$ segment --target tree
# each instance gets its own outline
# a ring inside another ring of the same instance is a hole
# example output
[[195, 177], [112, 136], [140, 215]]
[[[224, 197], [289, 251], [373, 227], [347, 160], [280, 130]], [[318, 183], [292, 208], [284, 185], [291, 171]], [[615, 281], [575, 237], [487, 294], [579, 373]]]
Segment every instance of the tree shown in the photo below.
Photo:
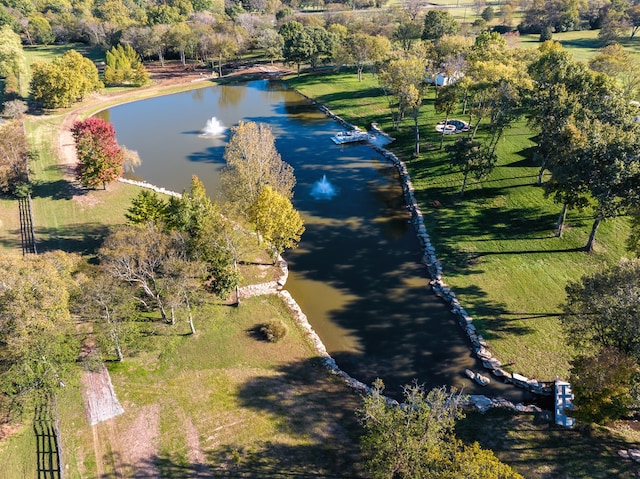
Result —
[[96, 66], [88, 58], [84, 58], [81, 54], [74, 50], [70, 50], [61, 57], [54, 59], [51, 63], [37, 62], [32, 65], [33, 72], [30, 87], [34, 100], [41, 102], [45, 108], [56, 108], [70, 106], [73, 102], [81, 100], [89, 93], [102, 87]]
[[79, 181], [86, 187], [94, 188], [101, 184], [106, 190], [106, 184], [115, 180], [121, 176], [123, 171], [124, 153], [115, 140], [115, 131], [112, 125], [99, 118], [91, 117], [85, 120], [76, 122], [71, 130], [74, 137], [78, 162], [76, 169], [76, 175]]
[[255, 200], [251, 205], [248, 214], [248, 218], [255, 226], [262, 239], [271, 245], [273, 249], [274, 262], [278, 255], [288, 248], [295, 248], [299, 242], [305, 229], [301, 217], [288, 198], [266, 184], [261, 190]]
[[69, 292], [73, 287], [72, 272], [76, 269], [77, 258], [61, 252], [21, 257], [8, 254], [0, 255], [0, 270], [3, 279], [0, 288], [0, 339], [2, 343], [3, 359], [0, 369], [0, 385], [2, 392], [12, 397], [19, 403], [27, 399], [30, 391], [43, 390], [48, 392], [57, 387], [65, 380], [68, 369], [77, 359], [79, 348], [69, 310]]
[[226, 164], [221, 173], [221, 188], [226, 198], [243, 210], [253, 203], [264, 186], [268, 185], [287, 198], [291, 198], [295, 184], [295, 178], [292, 167], [282, 160], [276, 148], [273, 135], [268, 125], [242, 121], [232, 129], [231, 137], [225, 149], [224, 157]]
[[193, 319], [193, 313], [192, 306], [201, 300], [203, 292], [203, 282], [207, 276], [207, 266], [204, 262], [198, 261], [189, 261], [183, 255], [170, 257], [163, 266], [163, 278], [166, 290], [166, 302], [171, 310], [171, 324], [175, 324], [175, 310], [182, 307], [186, 307], [188, 314], [188, 323], [191, 333], [195, 335], [196, 331]]
[[150, 222], [158, 226], [166, 222], [168, 203], [155, 192], [147, 189], [143, 189], [139, 193], [132, 201], [132, 205], [129, 207], [125, 216], [130, 223], [134, 224], [143, 225]]
[[338, 39], [336, 35], [328, 31], [322, 27], [305, 27], [306, 30], [313, 42], [314, 48], [314, 52], [309, 59], [312, 69], [315, 69], [321, 61], [325, 61], [332, 58]]
[[436, 41], [445, 35], [456, 35], [460, 29], [460, 26], [453, 16], [448, 11], [442, 10], [430, 9], [425, 16], [422, 35], [422, 39]]
[[607, 45], [598, 50], [598, 54], [590, 59], [588, 63], [590, 68], [595, 71], [607, 74], [611, 76], [615, 76], [624, 70], [625, 64], [630, 62], [629, 55], [620, 44], [616, 42]]
[[162, 274], [162, 267], [170, 256], [171, 238], [152, 224], [148, 224], [145, 228], [130, 225], [117, 228], [108, 235], [98, 252], [101, 267], [114, 278], [124, 281], [135, 287], [136, 293], [135, 299], [146, 307], [157, 307], [163, 319], [166, 320], [163, 285], [161, 280]]
[[17, 119], [22, 117], [28, 110], [28, 105], [26, 101], [17, 99], [3, 102], [2, 116], [12, 119]]
[[223, 60], [235, 54], [239, 48], [237, 41], [235, 41], [234, 37], [226, 33], [215, 32], [209, 37], [210, 46], [210, 50], [214, 57], [217, 57], [218, 61], [218, 76], [223, 77], [222, 66]]
[[633, 40], [633, 39], [640, 28], [640, 3], [636, 3], [636, 4], [629, 7], [626, 11], [627, 16], [631, 25], [631, 30], [630, 39]]
[[577, 409], [576, 414], [580, 419], [602, 423], [622, 418], [628, 415], [630, 409], [634, 403], [632, 391], [640, 370], [637, 364], [628, 356], [611, 347], [605, 347], [595, 353], [581, 354], [571, 361], [570, 381], [575, 398], [573, 402]]
[[[449, 116], [460, 101], [460, 89], [454, 84], [443, 87], [437, 90], [437, 96], [435, 102], [435, 112], [439, 114], [445, 113], [445, 118], [444, 123], [446, 126], [449, 119]], [[443, 146], [445, 131], [444, 127], [443, 130], [440, 141], [440, 150]]]
[[273, 65], [274, 60], [282, 57], [284, 44], [284, 38], [276, 31], [269, 28], [261, 29], [256, 38], [256, 45], [263, 50], [264, 54], [271, 62]]
[[623, 260], [616, 265], [583, 277], [579, 281], [569, 283], [566, 288], [567, 297], [561, 318], [569, 343], [581, 350], [588, 351], [593, 349], [612, 348], [632, 358], [636, 364], [640, 364], [640, 338], [636, 333], [640, 325], [640, 260]]
[[634, 205], [628, 211], [630, 219], [631, 231], [626, 243], [627, 250], [631, 252], [637, 257], [640, 257], [640, 205]]
[[0, 125], [0, 191], [3, 193], [15, 193], [17, 185], [28, 181], [28, 147], [22, 123], [21, 121], [15, 120]]
[[33, 45], [34, 42], [38, 44], [49, 45], [55, 41], [55, 37], [50, 23], [44, 15], [35, 13], [29, 16], [28, 19], [28, 25], [26, 31], [30, 45]]
[[220, 206], [209, 199], [205, 187], [195, 174], [192, 179], [190, 191], [185, 191], [180, 198], [171, 197], [166, 210], [165, 224], [171, 229], [176, 230], [185, 235], [184, 241], [184, 254], [189, 261], [202, 262], [206, 264], [207, 271], [205, 279], [208, 290], [219, 296], [224, 296], [237, 286], [238, 274], [233, 264], [233, 256], [224, 237], [228, 221], [222, 214]]
[[[631, 122], [630, 114], [628, 120], [621, 118], [619, 122], [614, 124], [586, 119], [576, 125], [578, 133], [571, 136], [572, 143], [568, 147], [574, 162], [572, 166], [578, 168], [574, 183], [560, 182], [562, 186], [567, 185], [575, 190], [576, 186], [586, 188], [591, 198], [595, 200], [594, 213], [594, 222], [585, 249], [592, 252], [598, 228], [603, 220], [616, 217], [625, 212], [635, 198], [639, 197], [639, 187], [637, 179], [640, 175], [640, 160], [637, 153], [640, 149], [640, 138], [638, 125]], [[626, 103], [618, 104], [614, 110], [623, 117]], [[560, 175], [559, 168], [552, 168], [552, 175]]]
[[598, 54], [589, 61], [589, 67], [594, 71], [604, 73], [617, 79], [622, 90], [624, 96], [628, 98], [634, 98], [640, 88], [640, 67], [636, 62], [631, 59], [629, 55], [619, 43], [612, 43], [600, 49]]
[[499, 462], [491, 452], [481, 450], [477, 444], [465, 446], [455, 437], [454, 428], [456, 421], [462, 417], [461, 407], [464, 397], [454, 392], [447, 392], [445, 388], [436, 388], [426, 393], [423, 386], [414, 384], [403, 387], [403, 404], [391, 404], [382, 394], [384, 386], [378, 378], [374, 384], [371, 393], [363, 398], [363, 406], [356, 413], [364, 428], [361, 444], [370, 476], [374, 479], [391, 479], [401, 477], [405, 479], [444, 478], [458, 477], [484, 479], [523, 479], [508, 466]]
[[188, 49], [193, 54], [197, 42], [196, 37], [188, 22], [182, 22], [180, 23], [172, 24], [165, 35], [165, 39], [168, 46], [179, 54], [180, 60], [183, 65], [186, 65], [186, 53]]
[[22, 77], [26, 70], [26, 62], [20, 38], [9, 26], [5, 25], [0, 28], [0, 77], [4, 77], [9, 80], [16, 82], [17, 90], [20, 93], [22, 89], [21, 81]]
[[130, 285], [115, 278], [107, 272], [100, 271], [80, 285], [80, 293], [75, 299], [77, 313], [86, 320], [94, 323], [93, 331], [104, 354], [114, 354], [118, 361], [122, 361], [127, 348], [135, 347], [139, 337], [139, 332], [135, 320], [137, 315], [135, 297]]
[[356, 33], [348, 36], [345, 40], [344, 45], [347, 55], [347, 59], [355, 64], [357, 71], [358, 81], [362, 81], [362, 74], [364, 67], [368, 64], [378, 62], [385, 59], [391, 49], [391, 44], [386, 37], [378, 36], [373, 36], [361, 33]]
[[393, 33], [392, 38], [400, 43], [401, 48], [405, 51], [410, 51], [416, 41], [421, 38], [422, 30], [422, 25], [417, 21], [400, 22]]
[[106, 85], [117, 85], [130, 84], [136, 86], [142, 86], [148, 82], [149, 76], [138, 53], [129, 45], [123, 45], [121, 44], [116, 47], [112, 47], [106, 54], [106, 62], [103, 76]]
[[297, 74], [299, 78], [301, 64], [310, 60], [317, 52], [317, 48], [312, 37], [307, 29], [300, 23], [296, 21], [291, 21], [286, 23], [280, 28], [279, 32], [284, 39], [283, 53], [284, 59], [288, 62], [297, 64]]
[[479, 142], [467, 137], [463, 137], [445, 148], [449, 155], [450, 164], [453, 169], [457, 169], [463, 173], [463, 181], [460, 193], [463, 197], [467, 183], [468, 175], [471, 174], [478, 180], [487, 177], [493, 170], [497, 161], [496, 155], [486, 146], [482, 146]]
[[391, 60], [382, 66], [379, 75], [379, 80], [381, 85], [389, 95], [395, 99], [397, 106], [397, 115], [394, 123], [398, 126], [405, 113], [409, 113], [414, 121], [414, 155], [418, 156], [420, 139], [418, 122], [419, 113], [427, 86], [426, 79], [426, 60], [417, 56], [412, 55], [405, 58]]

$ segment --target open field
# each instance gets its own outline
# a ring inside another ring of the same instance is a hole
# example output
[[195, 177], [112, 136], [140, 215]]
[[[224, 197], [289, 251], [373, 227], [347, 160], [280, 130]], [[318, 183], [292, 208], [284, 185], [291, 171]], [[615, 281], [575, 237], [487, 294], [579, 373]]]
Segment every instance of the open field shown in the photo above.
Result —
[[[345, 385], [322, 368], [310, 345], [291, 319], [283, 303], [273, 295], [245, 300], [240, 308], [211, 305], [198, 309], [195, 318], [198, 335], [190, 336], [185, 321], [173, 327], [149, 322], [145, 349], [122, 362], [109, 364], [113, 385], [126, 413], [92, 427], [88, 424], [77, 383], [68, 385], [60, 394], [58, 400], [68, 478], [147, 477], [220, 477], [281, 478], [295, 473], [300, 477], [353, 477], [359, 468], [355, 436], [358, 432], [354, 412], [360, 401]], [[37, 477], [30, 424], [25, 423], [18, 433], [0, 444], [0, 468], [11, 477]], [[286, 323], [290, 332], [280, 343], [262, 341], [254, 331], [259, 322], [278, 318]]]

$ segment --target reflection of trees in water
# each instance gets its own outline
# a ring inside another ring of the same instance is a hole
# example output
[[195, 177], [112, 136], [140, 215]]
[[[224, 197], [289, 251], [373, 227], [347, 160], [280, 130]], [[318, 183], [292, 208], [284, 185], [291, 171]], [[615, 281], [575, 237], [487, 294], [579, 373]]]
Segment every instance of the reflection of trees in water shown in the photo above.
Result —
[[220, 108], [236, 107], [240, 104], [246, 95], [247, 90], [246, 86], [242, 85], [235, 86], [227, 85], [221, 85], [219, 91], [218, 104]]
[[199, 88], [199, 89], [192, 90], [192, 101], [201, 103], [203, 102], [205, 98], [205, 94], [207, 89], [203, 88]]
[[111, 113], [110, 109], [106, 109], [99, 112], [98, 112], [94, 115], [93, 116], [101, 119], [109, 123], [111, 123], [110, 119], [111, 115]]
[[287, 114], [288, 114], [291, 121], [307, 124], [312, 121], [322, 122], [326, 121], [326, 116], [318, 114], [318, 108], [306, 99], [296, 95], [285, 95], [284, 107]]

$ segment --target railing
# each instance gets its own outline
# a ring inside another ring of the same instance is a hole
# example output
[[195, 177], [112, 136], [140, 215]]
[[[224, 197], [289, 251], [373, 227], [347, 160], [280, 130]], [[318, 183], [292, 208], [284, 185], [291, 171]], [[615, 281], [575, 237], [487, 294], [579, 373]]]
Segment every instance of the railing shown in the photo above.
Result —
[[30, 254], [37, 254], [33, 221], [33, 214], [30, 193], [25, 197], [19, 198], [18, 202], [19, 208], [21, 239], [22, 249], [23, 255]]
[[33, 424], [36, 441], [37, 467], [37, 479], [64, 479], [64, 468], [62, 459], [61, 440], [59, 428], [59, 421], [57, 413], [57, 406], [54, 398], [47, 395], [42, 397], [41, 402], [36, 405]]

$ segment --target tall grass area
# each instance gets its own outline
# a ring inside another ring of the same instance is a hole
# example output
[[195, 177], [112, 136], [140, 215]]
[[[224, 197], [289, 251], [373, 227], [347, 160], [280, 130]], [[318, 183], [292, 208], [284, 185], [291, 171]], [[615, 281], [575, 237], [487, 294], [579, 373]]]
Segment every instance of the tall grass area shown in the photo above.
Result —
[[[397, 140], [388, 147], [408, 164], [427, 227], [444, 267], [445, 282], [452, 287], [496, 355], [509, 370], [544, 380], [567, 376], [570, 353], [566, 348], [558, 315], [565, 296], [564, 289], [567, 283], [616, 261], [625, 254], [624, 241], [628, 233], [628, 223], [623, 219], [604, 223], [598, 234], [596, 250], [590, 254], [583, 251], [591, 226], [590, 211], [570, 211], [563, 239], [555, 237], [554, 229], [561, 206], [544, 197], [542, 189], [535, 185], [538, 168], [532, 161], [533, 134], [523, 121], [508, 130], [498, 149], [499, 162], [491, 176], [483, 181], [469, 183], [464, 197], [460, 197], [461, 175], [450, 169], [445, 151], [437, 149], [440, 139], [434, 128], [443, 117], [434, 114], [434, 93], [430, 92], [420, 113], [422, 151], [418, 158], [412, 158], [413, 140], [412, 120], [406, 119], [397, 132], [392, 129], [388, 104], [373, 75], [368, 74], [360, 84], [354, 72], [345, 70], [322, 76], [312, 75], [289, 79], [290, 85], [328, 107], [351, 123], [362, 126], [375, 121]], [[444, 145], [454, 142], [455, 136], [447, 136]], [[480, 138], [488, 133], [480, 129]]]
[[[120, 363], [110, 363], [109, 368], [114, 388], [126, 412], [109, 422], [90, 427], [84, 415], [84, 408], [77, 389], [69, 388], [60, 402], [63, 428], [64, 447], [69, 468], [66, 477], [140, 477], [142, 467], [158, 470], [161, 477], [196, 477], [280, 477], [274, 473], [296, 474], [300, 477], [325, 476], [350, 477], [358, 468], [354, 434], [357, 430], [354, 412], [360, 401], [345, 385], [324, 370], [300, 328], [292, 321], [284, 303], [273, 295], [245, 300], [239, 309], [209, 304], [197, 310], [195, 318], [198, 335], [189, 336], [186, 321], [172, 326], [155, 324], [145, 341], [146, 349]], [[255, 331], [258, 324], [268, 320], [282, 320], [288, 328], [288, 334], [278, 343], [265, 342]], [[147, 437], [150, 449], [135, 452], [138, 436]]]

